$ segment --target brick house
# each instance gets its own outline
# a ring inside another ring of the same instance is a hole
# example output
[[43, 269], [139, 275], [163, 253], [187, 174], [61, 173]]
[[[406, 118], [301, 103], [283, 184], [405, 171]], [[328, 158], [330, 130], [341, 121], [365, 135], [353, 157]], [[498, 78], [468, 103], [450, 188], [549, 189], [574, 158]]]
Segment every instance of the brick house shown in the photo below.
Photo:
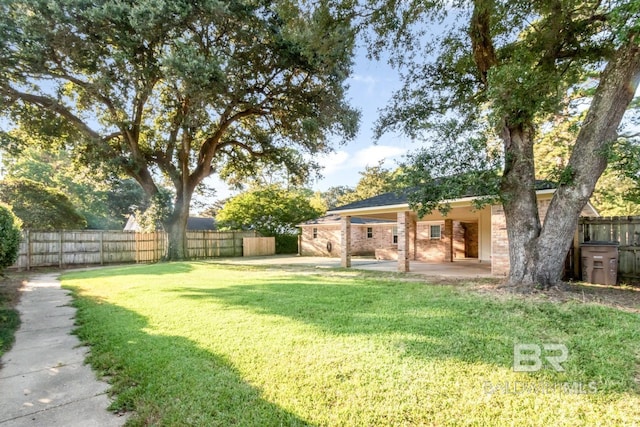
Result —
[[[446, 217], [435, 211], [421, 219], [409, 208], [406, 194], [387, 193], [332, 209], [325, 217], [299, 225], [301, 232], [299, 249], [302, 256], [327, 256], [340, 257], [344, 267], [350, 267], [352, 255], [365, 255], [374, 256], [378, 259], [389, 259], [398, 260], [398, 271], [410, 271], [410, 261], [449, 262], [464, 260], [490, 263], [493, 275], [507, 275], [509, 267], [508, 244], [504, 213], [501, 205], [486, 206], [478, 211], [471, 205], [476, 196], [463, 197], [449, 202], [452, 208]], [[536, 184], [540, 219], [543, 221], [555, 189], [553, 184], [541, 181]], [[598, 216], [595, 210], [589, 203], [582, 212], [582, 216]]]
[[[301, 228], [301, 235], [299, 249], [301, 256], [318, 256], [339, 257], [341, 252], [341, 216], [336, 214], [330, 214], [297, 226]], [[379, 248], [391, 247], [395, 223], [391, 221], [369, 218], [351, 217], [351, 255], [358, 256], [373, 256]]]

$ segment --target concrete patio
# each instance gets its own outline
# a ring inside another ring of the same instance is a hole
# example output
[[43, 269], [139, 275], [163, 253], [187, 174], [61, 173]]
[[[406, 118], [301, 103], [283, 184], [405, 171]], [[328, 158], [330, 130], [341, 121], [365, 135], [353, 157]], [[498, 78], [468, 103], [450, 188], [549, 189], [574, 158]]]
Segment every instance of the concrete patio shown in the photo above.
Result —
[[[434, 277], [459, 278], [497, 278], [491, 274], [491, 265], [487, 263], [480, 263], [476, 260], [457, 260], [453, 262], [439, 263], [431, 263], [415, 261], [410, 261], [410, 273]], [[222, 263], [240, 265], [279, 265], [283, 266], [290, 265], [307, 266], [315, 268], [340, 268], [340, 259], [325, 257], [309, 257], [290, 255], [278, 255], [274, 256], [232, 258], [216, 259], [215, 263]], [[373, 258], [352, 257], [352, 269], [392, 272], [397, 272], [398, 261], [388, 260], [377, 260]]]

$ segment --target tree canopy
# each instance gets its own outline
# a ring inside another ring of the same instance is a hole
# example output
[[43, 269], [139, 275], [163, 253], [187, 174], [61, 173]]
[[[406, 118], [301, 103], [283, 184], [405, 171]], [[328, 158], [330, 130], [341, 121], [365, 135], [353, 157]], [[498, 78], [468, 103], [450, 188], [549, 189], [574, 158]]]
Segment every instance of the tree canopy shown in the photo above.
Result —
[[[597, 181], [608, 163], [612, 146], [617, 140], [619, 126], [636, 93], [640, 71], [640, 12], [637, 1], [612, 2], [564, 0], [540, 2], [485, 0], [452, 3], [438, 1], [426, 3], [419, 1], [371, 0], [365, 3], [378, 38], [373, 40], [374, 55], [387, 47], [393, 63], [404, 68], [404, 87], [397, 93], [379, 121], [379, 131], [399, 129], [415, 138], [426, 138], [434, 144], [455, 144], [458, 155], [436, 158], [454, 167], [462, 161], [467, 164], [466, 184], [480, 185], [494, 181], [505, 211], [510, 257], [509, 284], [528, 290], [535, 286], [550, 287], [560, 280], [564, 260], [576, 228], [579, 214], [591, 196]], [[584, 111], [569, 157], [560, 174], [561, 178], [544, 220], [540, 221], [535, 190], [536, 168], [534, 149], [536, 135], [549, 126], [567, 109], [577, 114]], [[429, 172], [436, 156], [418, 156], [418, 168], [407, 168], [415, 183], [424, 186], [437, 184]], [[412, 202], [414, 206], [431, 202], [417, 193]], [[477, 135], [472, 138], [485, 144], [469, 143], [468, 133]], [[447, 138], [455, 128], [460, 138]]]
[[309, 191], [301, 190], [289, 190], [276, 185], [261, 187], [255, 187], [228, 200], [222, 208], [217, 212], [216, 221], [219, 227], [225, 227], [231, 229], [244, 229], [255, 230], [266, 236], [274, 236], [292, 234], [296, 234], [296, 225], [311, 219], [315, 219], [324, 213], [321, 208], [312, 204], [312, 195]]
[[350, 71], [353, 36], [348, 20], [322, 2], [308, 3], [285, 0], [257, 2], [246, 0], [161, 1], [151, 0], [128, 1], [114, 0], [48, 2], [39, 0], [3, 0], [0, 4], [0, 107], [11, 120], [45, 134], [67, 134], [88, 163], [108, 161], [111, 168], [118, 168], [136, 180], [151, 198], [166, 180], [175, 190], [174, 209], [165, 224], [170, 233], [169, 259], [186, 257], [186, 221], [193, 192], [206, 176], [217, 174], [227, 179], [250, 174], [261, 164], [278, 164], [300, 180], [306, 179], [315, 166], [311, 154], [331, 151], [331, 136], [348, 139], [356, 132], [358, 114], [346, 104], [344, 82]]
[[[590, 201], [601, 216], [627, 216], [640, 214], [640, 176], [640, 144], [621, 136], [611, 147], [609, 155], [609, 164], [598, 181]], [[560, 183], [564, 178], [565, 168], [579, 129], [579, 123], [583, 115], [570, 116], [556, 122], [554, 126], [545, 132], [541, 132], [537, 138], [534, 148], [534, 155], [536, 163], [536, 178]]]
[[0, 201], [10, 205], [14, 214], [22, 221], [23, 227], [27, 229], [44, 230], [83, 229], [87, 227], [87, 221], [75, 208], [67, 196], [58, 190], [46, 186], [42, 183], [27, 179], [8, 179], [0, 182]]
[[76, 161], [65, 147], [49, 147], [34, 140], [27, 143], [15, 153], [5, 151], [2, 156], [3, 173], [6, 179], [15, 180], [28, 179], [42, 184], [65, 194], [78, 213], [86, 219], [88, 229], [122, 229], [129, 214], [136, 210], [145, 210], [148, 204], [147, 198], [142, 189], [133, 179], [105, 173], [100, 168], [91, 168]]

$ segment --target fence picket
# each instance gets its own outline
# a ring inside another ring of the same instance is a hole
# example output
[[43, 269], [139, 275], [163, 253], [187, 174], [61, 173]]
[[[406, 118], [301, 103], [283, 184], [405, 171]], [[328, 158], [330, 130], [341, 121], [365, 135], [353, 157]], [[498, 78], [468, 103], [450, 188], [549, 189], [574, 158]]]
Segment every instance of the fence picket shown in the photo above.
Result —
[[618, 270], [618, 275], [619, 281], [631, 283], [640, 283], [640, 216], [630, 217], [585, 217], [580, 219], [579, 226], [579, 244], [590, 241], [615, 241], [619, 243]]
[[[99, 265], [117, 263], [146, 263], [159, 261], [166, 256], [168, 249], [168, 236], [166, 232], [143, 233], [126, 231], [89, 230], [73, 231], [39, 231], [25, 230], [16, 263], [11, 268], [28, 270], [33, 267], [84, 265]], [[228, 256], [242, 256], [243, 248], [242, 238], [247, 237], [258, 237], [257, 232], [234, 232], [201, 231], [197, 232], [187, 232], [188, 257], [195, 259]]]

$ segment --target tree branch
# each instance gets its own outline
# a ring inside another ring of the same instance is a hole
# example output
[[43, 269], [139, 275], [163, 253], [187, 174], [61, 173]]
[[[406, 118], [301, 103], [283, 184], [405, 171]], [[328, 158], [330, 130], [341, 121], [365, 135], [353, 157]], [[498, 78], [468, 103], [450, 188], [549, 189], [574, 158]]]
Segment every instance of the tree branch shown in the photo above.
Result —
[[117, 120], [118, 116], [118, 112], [115, 106], [112, 101], [101, 93], [94, 87], [90, 83], [86, 82], [68, 74], [67, 72], [63, 70], [59, 61], [56, 57], [56, 63], [58, 66], [57, 70], [52, 70], [52, 76], [61, 78], [70, 82], [78, 86], [94, 95], [101, 103], [105, 105], [111, 114], [114, 120]]
[[491, 6], [493, 2], [485, 0], [474, 0], [474, 8], [470, 23], [469, 32], [472, 44], [473, 57], [480, 74], [480, 79], [485, 87], [487, 84], [487, 75], [489, 70], [498, 63], [497, 57], [491, 36], [491, 18], [493, 11]]
[[19, 91], [9, 86], [0, 86], [0, 92], [8, 96], [13, 99], [20, 100], [40, 107], [60, 115], [72, 123], [86, 136], [94, 140], [101, 140], [103, 139], [100, 134], [89, 127], [83, 120], [73, 113], [61, 103], [46, 96], [31, 94]]

